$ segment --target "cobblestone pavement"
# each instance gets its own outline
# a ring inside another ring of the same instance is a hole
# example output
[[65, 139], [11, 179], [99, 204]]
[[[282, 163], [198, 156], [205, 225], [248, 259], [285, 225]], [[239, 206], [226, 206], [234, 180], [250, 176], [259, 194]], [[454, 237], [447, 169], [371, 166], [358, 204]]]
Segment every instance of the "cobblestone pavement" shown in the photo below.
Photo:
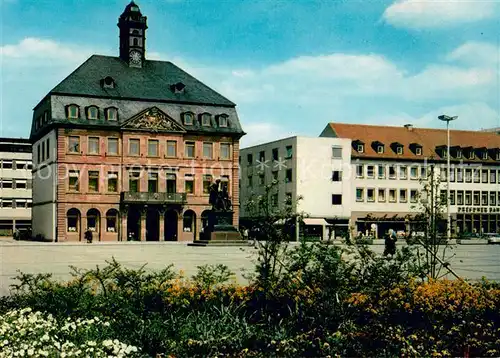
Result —
[[[225, 264], [237, 274], [237, 281], [244, 282], [244, 272], [251, 272], [255, 261], [256, 250], [252, 246], [240, 247], [189, 247], [184, 243], [139, 243], [135, 242], [79, 244], [65, 243], [54, 244], [5, 241], [0, 240], [0, 295], [7, 294], [9, 287], [18, 270], [27, 273], [52, 273], [56, 279], [69, 279], [70, 265], [82, 268], [93, 268], [97, 265], [102, 265], [113, 257], [119, 262], [130, 268], [138, 268], [145, 264], [148, 269], [159, 269], [173, 263], [177, 270], [184, 270], [187, 276], [196, 272], [196, 267], [205, 264]], [[452, 267], [459, 275], [472, 279], [479, 279], [484, 276], [491, 280], [500, 281], [500, 245], [454, 245], [455, 256], [451, 261]], [[383, 245], [371, 245], [372, 249], [379, 253], [383, 252]]]

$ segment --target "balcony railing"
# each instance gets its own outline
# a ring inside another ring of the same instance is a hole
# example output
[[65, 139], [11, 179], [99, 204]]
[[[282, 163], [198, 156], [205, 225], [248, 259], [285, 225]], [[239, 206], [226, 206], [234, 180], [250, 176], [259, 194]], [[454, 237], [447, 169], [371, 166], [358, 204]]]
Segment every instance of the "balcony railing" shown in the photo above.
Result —
[[161, 204], [184, 204], [186, 201], [186, 193], [176, 193], [154, 192], [121, 192], [121, 198], [122, 202], [127, 203], [138, 203]]

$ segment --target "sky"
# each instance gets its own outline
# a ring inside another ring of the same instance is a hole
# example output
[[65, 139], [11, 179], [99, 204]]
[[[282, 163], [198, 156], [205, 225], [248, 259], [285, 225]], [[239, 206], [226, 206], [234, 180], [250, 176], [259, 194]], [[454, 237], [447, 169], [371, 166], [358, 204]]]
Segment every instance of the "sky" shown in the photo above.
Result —
[[[476, 130], [500, 126], [500, 1], [466, 0], [222, 0], [136, 0], [142, 12], [148, 19], [146, 58], [171, 61], [236, 103], [240, 120], [246, 134], [242, 140], [242, 147], [293, 135], [317, 136], [329, 122], [387, 125], [402, 125], [410, 123], [417, 127], [445, 128], [445, 124], [437, 119], [439, 114], [458, 115], [458, 119], [450, 124], [452, 128]], [[118, 55], [118, 17], [129, 1], [107, 0], [0, 0], [0, 136], [29, 137], [33, 107], [54, 87], [92, 54]]]

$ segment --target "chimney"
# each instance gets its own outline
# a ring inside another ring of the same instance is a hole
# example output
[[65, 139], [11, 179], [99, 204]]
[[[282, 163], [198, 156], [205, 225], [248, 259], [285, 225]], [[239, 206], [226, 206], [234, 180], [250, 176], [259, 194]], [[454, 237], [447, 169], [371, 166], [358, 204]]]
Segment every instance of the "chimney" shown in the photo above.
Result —
[[413, 129], [413, 125], [411, 124], [405, 124], [404, 126], [408, 131], [412, 131]]

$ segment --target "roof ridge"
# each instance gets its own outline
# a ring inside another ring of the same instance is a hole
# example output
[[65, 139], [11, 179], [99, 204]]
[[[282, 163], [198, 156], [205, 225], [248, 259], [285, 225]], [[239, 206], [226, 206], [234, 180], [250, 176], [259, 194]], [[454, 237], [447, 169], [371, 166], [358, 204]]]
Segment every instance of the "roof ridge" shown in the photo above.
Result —
[[[371, 124], [349, 123], [333, 122], [329, 122], [329, 126], [342, 125], [362, 127], [372, 127], [389, 128], [393, 128], [403, 130], [408, 130], [403, 126], [389, 125]], [[450, 132], [467, 132], [479, 134], [483, 134], [496, 135], [496, 133], [494, 132], [478, 130], [464, 129], [451, 129], [450, 127]], [[413, 126], [413, 130], [427, 130], [442, 131], [446, 131], [446, 128], [417, 127]]]

